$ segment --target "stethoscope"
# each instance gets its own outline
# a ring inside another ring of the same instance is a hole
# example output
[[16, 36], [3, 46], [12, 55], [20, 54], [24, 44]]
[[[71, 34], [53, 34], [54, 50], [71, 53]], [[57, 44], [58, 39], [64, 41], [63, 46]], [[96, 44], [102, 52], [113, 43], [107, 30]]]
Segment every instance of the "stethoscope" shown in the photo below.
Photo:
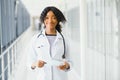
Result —
[[[63, 37], [62, 33], [59, 34], [62, 36], [63, 40], [64, 49], [64, 53], [62, 57], [64, 60], [65, 56], [66, 48], [64, 36]], [[40, 33], [37, 37], [38, 39], [41, 35], [44, 36], [42, 33], [43, 32], [41, 30]]]

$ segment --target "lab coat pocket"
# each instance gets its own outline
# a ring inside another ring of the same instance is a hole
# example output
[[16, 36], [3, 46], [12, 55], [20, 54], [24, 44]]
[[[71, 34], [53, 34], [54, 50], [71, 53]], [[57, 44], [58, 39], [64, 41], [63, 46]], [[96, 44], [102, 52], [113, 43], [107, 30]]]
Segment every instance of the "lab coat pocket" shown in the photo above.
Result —
[[36, 46], [36, 50], [38, 55], [37, 57], [39, 57], [36, 59], [41, 60], [47, 62], [48, 62], [50, 58], [47, 47], [45, 46], [43, 45], [45, 44], [40, 44]]
[[43, 45], [37, 45], [36, 47], [36, 51], [37, 53], [41, 53], [41, 47], [42, 49]]
[[37, 56], [39, 60], [42, 59], [42, 53], [43, 55], [42, 51], [43, 45], [41, 43], [40, 45], [36, 45], [36, 48], [35, 48], [38, 56]]

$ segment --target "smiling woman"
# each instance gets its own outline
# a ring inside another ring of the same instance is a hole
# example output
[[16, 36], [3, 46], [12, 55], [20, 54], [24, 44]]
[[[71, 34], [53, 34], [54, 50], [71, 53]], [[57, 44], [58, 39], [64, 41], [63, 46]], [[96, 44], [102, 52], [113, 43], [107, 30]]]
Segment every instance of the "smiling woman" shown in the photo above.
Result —
[[65, 23], [66, 21], [66, 19], [62, 12], [57, 8], [53, 6], [48, 6], [50, 7], [46, 7], [42, 12], [40, 16], [40, 20], [44, 25], [44, 29], [39, 33], [34, 36], [31, 42], [33, 43], [31, 45], [30, 43], [29, 53], [27, 57], [28, 68], [30, 68], [34, 70], [38, 70], [37, 80], [41, 79], [42, 80], [67, 80], [67, 70], [68, 72], [71, 68], [71, 63], [69, 53], [69, 46], [66, 44], [69, 44], [67, 40], [66, 42], [66, 36], [65, 39], [61, 32], [62, 31], [61, 28], [60, 22]]
[[[49, 34], [50, 29], [51, 30], [54, 30], [56, 26], [58, 23], [57, 19], [53, 12], [51, 11], [49, 11], [46, 16], [44, 20], [44, 24], [47, 26], [45, 26], [47, 30], [49, 30], [47, 34]], [[55, 33], [54, 32], [54, 34], [55, 34]]]

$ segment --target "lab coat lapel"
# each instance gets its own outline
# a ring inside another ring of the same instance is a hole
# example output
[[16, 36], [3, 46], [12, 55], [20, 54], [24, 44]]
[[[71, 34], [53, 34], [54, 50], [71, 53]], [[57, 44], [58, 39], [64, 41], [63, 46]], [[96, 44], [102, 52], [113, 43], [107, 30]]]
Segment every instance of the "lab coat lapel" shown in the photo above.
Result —
[[[39, 41], [36, 42], [40, 42], [39, 45], [40, 46], [42, 46], [44, 50], [43, 49], [44, 53], [44, 59], [46, 56], [46, 59], [51, 57], [50, 52], [49, 54], [50, 45], [47, 38], [45, 34], [45, 30], [43, 30], [42, 33], [39, 33], [43, 35], [39, 36]], [[46, 50], [47, 49], [49, 50]]]
[[[55, 40], [53, 44], [53, 47], [55, 47], [55, 49], [61, 45], [62, 45], [64, 44], [59, 44], [59, 42], [61, 42], [63, 40], [61, 35], [57, 30], [57, 35]], [[58, 54], [58, 53], [53, 51], [53, 57], [56, 57], [54, 56]]]

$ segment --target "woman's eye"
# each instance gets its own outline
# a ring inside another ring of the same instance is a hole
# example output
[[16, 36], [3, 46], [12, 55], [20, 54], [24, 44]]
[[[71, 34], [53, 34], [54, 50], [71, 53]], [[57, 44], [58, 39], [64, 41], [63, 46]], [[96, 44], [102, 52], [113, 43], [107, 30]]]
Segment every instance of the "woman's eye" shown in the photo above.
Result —
[[56, 17], [53, 17], [53, 19], [56, 19]]
[[56, 17], [50, 17], [52, 18], [48, 17], [45, 17], [45, 21], [47, 19], [56, 19]]

